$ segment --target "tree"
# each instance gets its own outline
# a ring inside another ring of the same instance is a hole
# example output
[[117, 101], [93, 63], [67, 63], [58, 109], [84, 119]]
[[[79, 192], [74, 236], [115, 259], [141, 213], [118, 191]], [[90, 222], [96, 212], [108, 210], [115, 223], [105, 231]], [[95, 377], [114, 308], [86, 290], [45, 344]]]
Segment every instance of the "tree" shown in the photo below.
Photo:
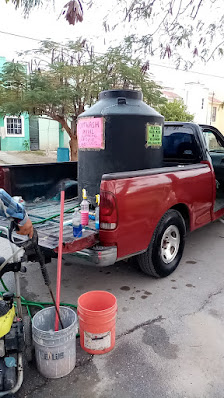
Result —
[[[133, 59], [127, 48], [112, 48], [103, 56], [95, 55], [92, 47], [82, 40], [67, 43], [67, 47], [62, 48], [59, 44], [47, 41], [42, 43], [40, 48], [32, 52], [36, 57], [29, 62], [29, 72], [27, 76], [23, 65], [12, 63], [5, 63], [0, 80], [0, 114], [19, 114], [27, 111], [30, 115], [41, 116], [46, 116], [61, 123], [62, 127], [68, 134], [70, 138], [71, 160], [77, 160], [77, 142], [76, 125], [78, 116], [83, 112], [86, 107], [92, 105], [97, 99], [100, 91], [113, 88], [136, 88], [142, 90], [145, 99], [151, 106], [157, 106], [165, 102], [160, 91], [160, 87], [153, 82], [147, 72], [147, 64], [142, 65], [138, 58]], [[27, 51], [26, 56], [31, 55]], [[40, 55], [43, 56], [40, 62]]]
[[21, 7], [25, 15], [26, 15], [34, 8], [39, 6], [43, 4], [42, 0], [9, 0], [5, 0], [6, 3], [12, 2], [10, 3], [14, 4], [16, 9], [20, 7]]
[[[97, 7], [106, 12], [101, 21], [105, 28], [106, 32], [119, 28], [123, 23], [126, 36], [132, 43], [134, 51], [143, 51], [151, 56], [158, 54], [162, 58], [173, 58], [177, 66], [183, 65], [188, 68], [199, 58], [206, 62], [216, 55], [222, 57], [224, 52], [224, 23], [223, 0], [111, 0], [105, 3], [105, 0], [74, 0], [74, 2], [79, 2], [75, 9], [82, 8], [82, 3], [87, 7]], [[39, 5], [45, 5], [54, 0], [4, 0], [7, 2], [12, 2], [23, 9], [24, 13], [28, 14], [31, 10]], [[70, 2], [65, 5], [65, 17], [69, 9]]]
[[18, 103], [23, 103], [23, 96], [27, 86], [27, 76], [26, 69], [23, 64], [15, 63], [11, 63], [5, 63], [3, 69], [2, 73], [0, 75], [0, 115], [5, 115], [4, 108], [7, 108], [7, 114], [14, 115], [18, 113]]
[[[69, 24], [75, 25], [75, 23], [84, 21], [83, 20], [83, 11], [82, 4], [80, 0], [70, 0], [65, 4], [61, 13], [65, 18]], [[27, 17], [32, 9], [35, 8], [39, 7], [44, 5], [44, 2], [46, 5], [50, 3], [54, 4], [54, 0], [5, 0], [7, 4], [9, 2], [10, 2], [14, 4], [16, 9], [20, 7], [23, 11], [25, 17]]]
[[187, 108], [184, 104], [183, 100], [175, 100], [172, 102], [167, 102], [159, 107], [160, 114], [161, 113], [164, 117], [166, 122], [167, 121], [178, 121], [189, 122], [193, 120], [194, 119], [194, 115], [192, 115], [187, 112]]
[[[163, 58], [168, 58], [172, 57], [178, 67], [182, 64], [186, 68], [191, 67], [194, 61], [198, 59], [207, 62], [216, 55], [222, 57], [224, 52], [224, 23], [223, 0], [132, 0], [111, 0], [108, 4], [107, 12], [104, 17], [104, 25], [106, 31], [111, 31], [117, 28], [123, 23], [127, 38], [132, 45], [134, 50], [141, 51], [146, 53], [151, 56], [156, 54]], [[90, 0], [92, 6], [96, 3], [92, 0]], [[121, 17], [114, 18], [114, 14]], [[98, 7], [102, 7], [103, 0], [102, 3]]]

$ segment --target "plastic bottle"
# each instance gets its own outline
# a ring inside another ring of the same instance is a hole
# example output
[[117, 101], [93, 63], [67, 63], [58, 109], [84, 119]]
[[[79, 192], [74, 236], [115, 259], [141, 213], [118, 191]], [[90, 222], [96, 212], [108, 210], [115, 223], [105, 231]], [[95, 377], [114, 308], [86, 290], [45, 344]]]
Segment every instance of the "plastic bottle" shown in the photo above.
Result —
[[82, 190], [83, 198], [83, 199], [81, 203], [81, 222], [82, 226], [84, 226], [88, 225], [89, 217], [89, 202], [87, 201], [87, 197], [86, 190], [84, 189]]
[[82, 231], [81, 216], [79, 212], [79, 209], [76, 208], [74, 213], [72, 222], [73, 228], [73, 236], [77, 238], [82, 236]]
[[96, 195], [96, 201], [97, 205], [95, 209], [95, 227], [98, 231], [99, 229], [99, 211], [100, 199], [100, 195], [98, 195], [100, 194]]

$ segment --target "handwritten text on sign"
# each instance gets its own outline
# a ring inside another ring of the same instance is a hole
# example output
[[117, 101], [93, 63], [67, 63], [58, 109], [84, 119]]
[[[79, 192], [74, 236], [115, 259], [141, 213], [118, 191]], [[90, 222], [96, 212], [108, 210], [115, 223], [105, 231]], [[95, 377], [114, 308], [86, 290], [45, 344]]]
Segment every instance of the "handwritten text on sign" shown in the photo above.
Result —
[[147, 122], [146, 129], [147, 127], [146, 134], [146, 148], [151, 147], [156, 147], [158, 148], [162, 146], [162, 126], [160, 125], [152, 125], [148, 123]]
[[93, 118], [87, 118], [79, 119], [77, 127], [78, 141], [78, 145], [79, 149], [104, 149], [105, 145], [104, 140], [104, 119], [101, 117], [96, 118], [92, 117]]

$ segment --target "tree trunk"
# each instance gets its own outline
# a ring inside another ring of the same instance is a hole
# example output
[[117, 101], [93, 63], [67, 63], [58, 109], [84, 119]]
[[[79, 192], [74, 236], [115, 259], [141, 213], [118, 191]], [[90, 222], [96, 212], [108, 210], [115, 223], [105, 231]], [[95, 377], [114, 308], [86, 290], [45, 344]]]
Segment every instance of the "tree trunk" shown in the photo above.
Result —
[[70, 135], [70, 142], [69, 140], [70, 150], [70, 157], [71, 161], [77, 161], [78, 159], [78, 152], [77, 141], [77, 137], [76, 135], [72, 135], [71, 137]]
[[78, 151], [77, 134], [77, 124], [76, 126], [77, 121], [77, 117], [73, 116], [72, 118], [71, 125], [71, 132], [69, 144], [70, 146], [71, 157], [71, 161], [77, 161], [78, 159]]
[[77, 161], [78, 159], [78, 151], [77, 136], [76, 119], [78, 118], [73, 116], [73, 118], [71, 122], [71, 126], [70, 128], [66, 120], [63, 116], [59, 116], [53, 113], [48, 113], [44, 112], [54, 120], [59, 121], [57, 122], [61, 123], [62, 128], [66, 131], [70, 138], [69, 144], [70, 148], [70, 160], [73, 161]]

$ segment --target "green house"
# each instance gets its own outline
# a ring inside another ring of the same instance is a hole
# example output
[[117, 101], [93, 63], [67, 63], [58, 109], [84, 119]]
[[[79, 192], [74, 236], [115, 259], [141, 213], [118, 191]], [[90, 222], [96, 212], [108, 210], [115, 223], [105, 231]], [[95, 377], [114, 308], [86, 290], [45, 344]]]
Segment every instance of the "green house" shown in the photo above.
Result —
[[[35, 117], [29, 116], [26, 112], [19, 117], [13, 116], [0, 117], [0, 150], [5, 151], [23, 151], [28, 149], [33, 150], [57, 150], [58, 147], [69, 147], [69, 136], [61, 130], [61, 125], [56, 121], [54, 121], [46, 117]], [[6, 61], [6, 57], [0, 56], [0, 73], [3, 66]]]

